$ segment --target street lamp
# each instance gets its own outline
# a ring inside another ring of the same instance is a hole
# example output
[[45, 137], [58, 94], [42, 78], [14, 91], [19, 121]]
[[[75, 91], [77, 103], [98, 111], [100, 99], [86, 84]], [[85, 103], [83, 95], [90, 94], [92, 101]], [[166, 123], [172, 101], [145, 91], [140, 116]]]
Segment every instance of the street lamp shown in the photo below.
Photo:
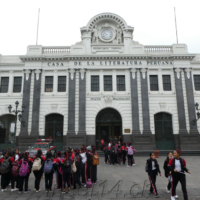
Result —
[[26, 108], [23, 106], [22, 105], [22, 110], [18, 110], [19, 102], [17, 101], [15, 102], [16, 110], [12, 110], [12, 106], [10, 104], [8, 107], [9, 113], [14, 113], [15, 115], [15, 122], [14, 137], [14, 146], [15, 148], [16, 140], [16, 131], [17, 119], [17, 115], [19, 120], [23, 125], [23, 127], [25, 123], [26, 122], [22, 121], [22, 113], [24, 112], [23, 108]]
[[[195, 125], [195, 124], [200, 118], [200, 112], [197, 112], [196, 115], [197, 115], [197, 119], [193, 120], [193, 125]], [[197, 102], [195, 105], [196, 111], [200, 111], [199, 106], [199, 104]]]

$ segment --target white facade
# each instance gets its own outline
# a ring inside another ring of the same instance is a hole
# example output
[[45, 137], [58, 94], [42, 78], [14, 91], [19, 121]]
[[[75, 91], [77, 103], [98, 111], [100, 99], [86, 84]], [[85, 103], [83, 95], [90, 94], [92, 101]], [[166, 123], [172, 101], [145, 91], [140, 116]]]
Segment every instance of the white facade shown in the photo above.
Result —
[[[29, 108], [25, 108], [28, 118], [24, 119], [26, 123], [25, 127], [26, 131], [19, 130], [21, 125], [18, 121], [16, 135], [20, 137], [20, 132], [26, 132], [25, 137], [34, 136], [32, 128], [34, 107], [34, 99], [39, 96], [39, 112], [38, 133], [35, 137], [45, 137], [45, 117], [53, 113], [63, 115], [63, 136], [67, 136], [68, 133], [78, 135], [80, 131], [86, 132], [83, 140], [95, 142], [96, 128], [96, 118], [99, 112], [106, 108], [112, 108], [120, 113], [122, 120], [122, 135], [129, 140], [134, 134], [134, 129], [133, 118], [138, 117], [139, 121], [139, 131], [142, 136], [145, 124], [144, 117], [145, 101], [142, 95], [144, 91], [141, 87], [141, 81], [147, 79], [148, 99], [146, 102], [149, 106], [149, 116], [151, 134], [155, 135], [155, 130], [154, 115], [161, 112], [172, 114], [172, 120], [173, 134], [176, 135], [180, 134], [180, 123], [178, 107], [180, 99], [177, 95], [177, 86], [174, 79], [181, 80], [183, 93], [184, 112], [187, 132], [190, 135], [191, 129], [191, 119], [189, 115], [189, 111], [186, 84], [187, 79], [192, 80], [193, 93], [192, 97], [195, 103], [200, 101], [200, 91], [195, 89], [194, 80], [194, 75], [200, 75], [200, 54], [189, 54], [185, 44], [173, 44], [169, 46], [162, 45], [158, 46], [145, 46], [133, 40], [133, 34], [134, 28], [127, 25], [125, 21], [116, 14], [108, 13], [102, 13], [92, 18], [85, 27], [81, 28], [82, 41], [70, 46], [62, 46], [57, 47], [53, 46], [45, 47], [40, 45], [32, 46], [28, 46], [26, 55], [20, 56], [6, 56], [0, 55], [0, 85], [2, 77], [9, 77], [8, 91], [4, 93], [0, 93], [0, 116], [9, 114], [7, 108], [10, 104], [14, 107], [15, 101], [19, 101], [20, 105], [28, 99], [24, 95], [24, 87], [29, 80], [30, 82], [30, 97], [28, 102]], [[132, 107], [134, 104], [132, 97], [131, 84], [131, 79], [137, 82], [137, 99], [138, 113], [132, 113]], [[21, 92], [17, 93], [13, 93], [14, 77], [22, 77]], [[112, 91], [104, 91], [104, 75], [112, 76]], [[45, 77], [53, 76], [53, 92], [45, 92]], [[58, 76], [66, 76], [66, 91], [62, 92], [58, 91]], [[125, 91], [117, 91], [117, 76], [125, 76]], [[91, 76], [99, 76], [99, 91], [91, 91]], [[150, 84], [150, 75], [157, 75], [158, 85], [158, 91], [151, 91]], [[170, 75], [171, 91], [165, 91], [163, 87], [163, 75]], [[80, 102], [85, 103], [85, 111], [83, 112], [79, 101], [82, 97], [80, 93], [82, 81], [85, 85], [85, 100]], [[79, 113], [84, 113], [85, 122], [85, 130], [80, 130]], [[69, 89], [74, 79], [75, 83], [75, 96], [71, 95]], [[69, 98], [75, 102], [74, 110], [69, 111]], [[40, 80], [40, 93], [34, 92], [34, 86]], [[74, 130], [69, 127], [70, 116], [74, 117]], [[70, 139], [68, 137], [62, 141], [68, 144]], [[198, 131], [200, 131], [200, 119], [197, 125]], [[72, 143], [80, 142], [75, 139]], [[183, 75], [187, 73], [187, 78]], [[95, 136], [91, 138], [88, 136]]]

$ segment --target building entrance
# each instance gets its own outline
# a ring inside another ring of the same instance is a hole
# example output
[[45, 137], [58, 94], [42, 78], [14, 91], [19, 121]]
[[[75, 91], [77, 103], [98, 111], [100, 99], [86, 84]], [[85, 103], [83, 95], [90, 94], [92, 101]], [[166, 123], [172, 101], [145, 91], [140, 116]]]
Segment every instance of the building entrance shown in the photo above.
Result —
[[155, 134], [156, 146], [158, 150], [173, 150], [174, 148], [174, 138], [172, 124], [172, 117], [170, 114], [166, 113], [159, 113], [154, 116], [155, 124]]
[[98, 114], [96, 118], [96, 145], [97, 149], [100, 149], [100, 143], [101, 139], [104, 139], [105, 142], [108, 143], [111, 136], [114, 141], [116, 136], [117, 138], [122, 135], [122, 121], [120, 113], [114, 109], [110, 108], [106, 108], [106, 109], [101, 110]]

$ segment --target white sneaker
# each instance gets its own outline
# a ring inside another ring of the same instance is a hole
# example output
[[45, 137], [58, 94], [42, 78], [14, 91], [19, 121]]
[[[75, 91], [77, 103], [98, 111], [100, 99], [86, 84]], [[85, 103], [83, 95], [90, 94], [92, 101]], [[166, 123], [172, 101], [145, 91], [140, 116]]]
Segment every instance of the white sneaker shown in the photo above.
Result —
[[4, 192], [5, 190], [6, 189], [2, 189], [1, 192]]
[[173, 196], [171, 196], [171, 200], [175, 200], [175, 197]]
[[178, 197], [178, 195], [173, 196], [175, 197], [176, 200]]
[[18, 191], [20, 189], [15, 188], [10, 190], [12, 191], [10, 192]]
[[137, 164], [132, 164], [132, 166], [135, 166]]
[[130, 167], [128, 164], [127, 167]]
[[166, 192], [169, 193], [170, 193], [170, 189], [169, 191], [167, 187], [166, 188]]
[[23, 193], [20, 191], [18, 191], [18, 193]]

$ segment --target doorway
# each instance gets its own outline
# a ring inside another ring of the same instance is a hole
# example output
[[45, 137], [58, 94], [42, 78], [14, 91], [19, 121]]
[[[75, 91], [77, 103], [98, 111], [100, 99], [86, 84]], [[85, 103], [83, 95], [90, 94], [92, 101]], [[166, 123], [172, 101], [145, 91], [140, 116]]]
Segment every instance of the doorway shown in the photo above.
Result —
[[154, 116], [155, 128], [155, 132], [156, 148], [159, 150], [173, 150], [175, 146], [174, 143], [174, 139], [172, 123], [172, 115], [167, 113], [161, 112], [163, 113], [159, 113], [155, 115]]
[[111, 108], [108, 108], [101, 110], [98, 114], [96, 118], [96, 145], [97, 149], [100, 149], [100, 143], [101, 139], [105, 139], [103, 140], [107, 143], [109, 142], [109, 138], [112, 137], [113, 139], [116, 137], [122, 136], [122, 119], [120, 113], [116, 110]]

